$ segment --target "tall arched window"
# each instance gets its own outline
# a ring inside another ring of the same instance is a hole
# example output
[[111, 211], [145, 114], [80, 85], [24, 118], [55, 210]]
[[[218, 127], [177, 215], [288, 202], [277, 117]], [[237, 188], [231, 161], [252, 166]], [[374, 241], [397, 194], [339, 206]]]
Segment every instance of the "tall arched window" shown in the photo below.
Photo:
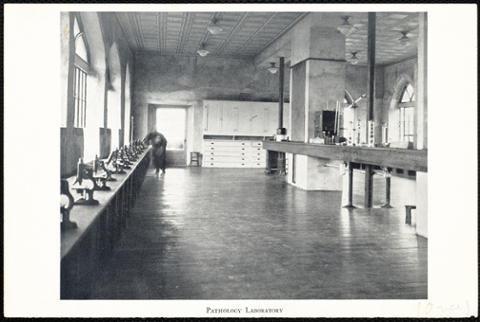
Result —
[[409, 83], [408, 83], [405, 85], [398, 104], [399, 110], [399, 130], [400, 128], [399, 138], [404, 141], [414, 142], [414, 115], [415, 99], [415, 95], [413, 86]]
[[79, 18], [75, 16], [74, 26], [74, 30], [75, 50], [75, 54], [85, 62], [88, 64], [89, 62], [89, 56], [88, 52], [86, 39], [85, 34], [83, 30], [84, 29], [80, 27], [81, 25], [81, 21], [79, 24]]
[[89, 60], [88, 44], [86, 40], [85, 32], [83, 31], [82, 24], [78, 16], [75, 16], [74, 23], [75, 54], [74, 71], [74, 88], [73, 92], [74, 100], [74, 126], [80, 128], [86, 128], [86, 104], [87, 82], [87, 75]]

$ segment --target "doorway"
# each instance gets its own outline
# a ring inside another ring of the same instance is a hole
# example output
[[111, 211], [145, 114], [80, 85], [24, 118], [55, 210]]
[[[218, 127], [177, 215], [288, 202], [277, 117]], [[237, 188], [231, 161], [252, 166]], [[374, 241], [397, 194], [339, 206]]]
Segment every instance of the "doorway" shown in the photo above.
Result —
[[166, 159], [166, 167], [186, 166], [186, 131], [187, 113], [186, 108], [177, 107], [173, 108], [167, 107], [158, 107], [156, 110], [156, 129], [165, 136], [167, 140]]

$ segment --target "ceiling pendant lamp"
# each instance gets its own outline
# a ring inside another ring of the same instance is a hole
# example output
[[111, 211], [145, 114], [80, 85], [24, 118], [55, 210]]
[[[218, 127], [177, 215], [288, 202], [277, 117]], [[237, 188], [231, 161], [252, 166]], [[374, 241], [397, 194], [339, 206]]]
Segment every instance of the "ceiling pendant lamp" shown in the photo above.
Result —
[[342, 16], [341, 18], [344, 20], [342, 24], [338, 27], [337, 26], [337, 30], [341, 32], [342, 34], [347, 35], [355, 28], [348, 22], [349, 18], [352, 18], [349, 16]]
[[269, 72], [273, 74], [274, 74], [279, 70], [277, 69], [279, 68], [275, 67], [275, 63], [273, 62], [269, 64], [271, 64], [271, 67], [269, 68], [268, 69]]
[[216, 18], [212, 19], [212, 24], [206, 28], [212, 35], [215, 35], [221, 32], [224, 29], [220, 28], [217, 24], [218, 20], [219, 19]]
[[197, 50], [197, 52], [200, 56], [205, 57], [209, 52], [209, 51], [205, 49], [205, 43], [202, 43], [200, 48], [201, 49]]
[[358, 57], [357, 59], [356, 54], [359, 52], [353, 52], [351, 53], [352, 57], [349, 60], [352, 65], [356, 65], [358, 62]]
[[399, 41], [401, 45], [406, 46], [409, 44], [410, 40], [411, 39], [407, 37], [407, 33], [409, 32], [405, 31], [402, 31], [401, 33], [403, 36], [397, 41]]

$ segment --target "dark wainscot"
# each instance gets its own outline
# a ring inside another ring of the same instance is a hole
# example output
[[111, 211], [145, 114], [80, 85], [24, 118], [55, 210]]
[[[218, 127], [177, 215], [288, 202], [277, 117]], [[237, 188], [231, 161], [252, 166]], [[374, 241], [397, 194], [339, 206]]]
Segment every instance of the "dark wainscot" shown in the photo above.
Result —
[[[70, 219], [78, 225], [78, 229], [62, 230], [61, 235], [61, 299], [83, 299], [87, 297], [97, 272], [101, 271], [106, 261], [113, 252], [116, 243], [119, 239], [123, 230], [126, 226], [128, 213], [133, 206], [138, 195], [150, 163], [150, 153], [148, 148], [138, 159], [125, 174], [112, 174], [116, 181], [106, 181], [111, 191], [94, 191], [94, 199], [99, 201], [99, 205], [75, 205], [70, 212]], [[71, 188], [76, 177], [72, 177], [67, 179]], [[78, 196], [74, 189], [70, 192], [76, 199]]]

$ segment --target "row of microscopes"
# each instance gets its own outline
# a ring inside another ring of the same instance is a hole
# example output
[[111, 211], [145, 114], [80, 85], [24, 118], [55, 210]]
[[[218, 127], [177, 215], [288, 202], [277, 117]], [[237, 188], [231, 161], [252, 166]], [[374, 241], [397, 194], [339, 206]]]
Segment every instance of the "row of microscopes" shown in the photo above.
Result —
[[[98, 159], [97, 154], [91, 163], [84, 163], [82, 158], [79, 159], [75, 181], [70, 188], [67, 180], [61, 178], [61, 195], [69, 201], [61, 202], [62, 227], [69, 229], [77, 228], [76, 223], [70, 221], [69, 216], [70, 211], [73, 205], [99, 205], [98, 200], [94, 199], [94, 191], [108, 191], [111, 189], [107, 185], [107, 181], [116, 181], [112, 174], [126, 174], [125, 169], [131, 169], [131, 165], [138, 160], [140, 154], [147, 148], [147, 143], [144, 141], [137, 140], [119, 149], [118, 148], [112, 151], [107, 159]], [[69, 190], [75, 190], [81, 197], [75, 201]]]

